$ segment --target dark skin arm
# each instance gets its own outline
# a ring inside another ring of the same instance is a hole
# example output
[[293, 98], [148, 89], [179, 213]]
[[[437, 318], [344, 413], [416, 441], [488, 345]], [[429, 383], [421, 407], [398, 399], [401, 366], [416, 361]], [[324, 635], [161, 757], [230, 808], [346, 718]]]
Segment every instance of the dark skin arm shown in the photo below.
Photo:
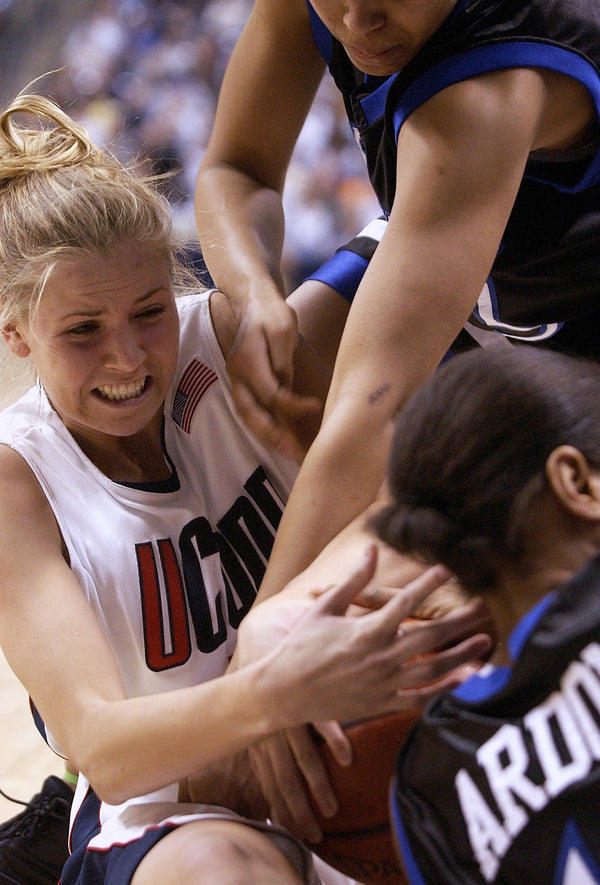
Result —
[[296, 315], [284, 300], [284, 286], [280, 268], [284, 223], [281, 200], [285, 176], [296, 141], [325, 69], [312, 39], [304, 0], [290, 0], [284, 14], [269, 0], [257, 0], [247, 25], [233, 53], [223, 81], [211, 139], [199, 170], [196, 188], [196, 220], [205, 259], [215, 284], [229, 297], [240, 327], [227, 361], [239, 413], [259, 436], [272, 445], [298, 458], [296, 439], [277, 415], [302, 414], [303, 401], [290, 395], [293, 372], [293, 354], [298, 338]]
[[590, 102], [581, 101], [574, 119], [566, 122], [567, 104], [579, 90], [566, 78], [518, 68], [481, 77], [447, 88], [414, 112], [402, 128], [398, 142], [398, 187], [387, 229], [357, 291], [340, 344], [321, 429], [302, 466], [283, 518], [261, 590], [261, 598], [271, 595], [308, 565], [327, 542], [376, 498], [384, 473], [395, 415], [409, 396], [434, 370], [467, 319], [488, 276], [519, 187], [527, 158], [533, 149], [550, 149], [565, 140], [574, 144], [589, 130]]

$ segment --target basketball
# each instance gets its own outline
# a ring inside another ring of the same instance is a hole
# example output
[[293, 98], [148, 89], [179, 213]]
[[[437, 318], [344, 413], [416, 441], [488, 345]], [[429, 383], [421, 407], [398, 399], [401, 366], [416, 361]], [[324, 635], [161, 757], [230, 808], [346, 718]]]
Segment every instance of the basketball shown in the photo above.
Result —
[[407, 881], [400, 867], [389, 820], [389, 789], [398, 750], [421, 713], [413, 711], [350, 723], [344, 726], [353, 748], [354, 761], [348, 768], [337, 765], [324, 741], [318, 737], [318, 745], [339, 805], [338, 813], [333, 818], [325, 818], [315, 809], [316, 816], [323, 833], [323, 841], [311, 849], [328, 864], [348, 876], [366, 885], [406, 885]]

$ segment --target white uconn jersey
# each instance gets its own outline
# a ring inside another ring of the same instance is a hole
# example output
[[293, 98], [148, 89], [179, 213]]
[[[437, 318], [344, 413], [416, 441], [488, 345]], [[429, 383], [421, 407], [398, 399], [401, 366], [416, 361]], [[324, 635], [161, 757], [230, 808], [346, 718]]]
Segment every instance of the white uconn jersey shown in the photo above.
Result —
[[0, 415], [0, 440], [18, 451], [32, 468], [52, 506], [68, 552], [70, 565], [99, 619], [118, 662], [127, 693], [132, 697], [195, 684], [222, 675], [235, 646], [236, 628], [257, 593], [285, 501], [298, 468], [293, 462], [266, 449], [236, 420], [225, 378], [225, 366], [210, 320], [208, 292], [179, 299], [181, 342], [177, 376], [165, 403], [164, 450], [173, 470], [170, 480], [134, 488], [111, 481], [88, 460], [51, 407], [42, 389], [36, 387]]
[[[264, 573], [282, 511], [298, 469], [294, 462], [263, 447], [236, 417], [226, 379], [225, 364], [210, 321], [209, 292], [178, 299], [181, 332], [178, 369], [164, 408], [164, 453], [172, 469], [170, 480], [134, 488], [108, 480], [85, 456], [50, 405], [42, 388], [34, 388], [0, 415], [0, 441], [18, 451], [32, 468], [51, 504], [67, 549], [70, 565], [101, 624], [117, 660], [128, 696], [138, 696], [193, 685], [223, 675], [234, 648], [238, 624], [253, 602]], [[71, 816], [71, 867], [62, 880], [81, 882], [78, 871], [83, 855], [100, 859], [150, 833], [202, 818], [238, 818], [227, 809], [178, 801], [178, 783], [114, 806], [100, 801], [80, 774]], [[352, 885], [351, 881], [314, 859], [320, 875], [306, 867], [305, 882]], [[104, 874], [88, 872], [86, 881], [104, 881]], [[274, 826], [257, 823], [256, 827], [273, 831]]]

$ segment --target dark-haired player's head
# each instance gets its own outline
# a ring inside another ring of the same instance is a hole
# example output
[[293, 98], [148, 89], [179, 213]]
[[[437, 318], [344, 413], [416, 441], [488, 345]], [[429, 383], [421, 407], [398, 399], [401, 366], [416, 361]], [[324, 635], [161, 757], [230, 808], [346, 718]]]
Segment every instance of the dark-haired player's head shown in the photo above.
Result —
[[548, 492], [547, 466], [549, 457], [558, 447], [569, 446], [581, 453], [592, 470], [600, 468], [600, 366], [554, 352], [528, 347], [476, 349], [447, 361], [412, 398], [398, 418], [390, 459], [388, 479], [393, 502], [373, 523], [374, 529], [390, 546], [431, 563], [442, 562], [455, 573], [465, 588], [479, 591], [493, 587], [506, 564], [517, 565], [524, 554], [526, 533], [531, 547], [531, 506]]

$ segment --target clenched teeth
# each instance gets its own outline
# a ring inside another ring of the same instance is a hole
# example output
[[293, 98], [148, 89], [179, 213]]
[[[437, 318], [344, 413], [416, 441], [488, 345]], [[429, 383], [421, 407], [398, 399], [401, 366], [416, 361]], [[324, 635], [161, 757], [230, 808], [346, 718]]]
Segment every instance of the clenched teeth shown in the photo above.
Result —
[[146, 382], [146, 377], [144, 379], [126, 384], [110, 385], [103, 385], [96, 388], [102, 397], [111, 400], [125, 400], [134, 398], [138, 396], [143, 392]]

